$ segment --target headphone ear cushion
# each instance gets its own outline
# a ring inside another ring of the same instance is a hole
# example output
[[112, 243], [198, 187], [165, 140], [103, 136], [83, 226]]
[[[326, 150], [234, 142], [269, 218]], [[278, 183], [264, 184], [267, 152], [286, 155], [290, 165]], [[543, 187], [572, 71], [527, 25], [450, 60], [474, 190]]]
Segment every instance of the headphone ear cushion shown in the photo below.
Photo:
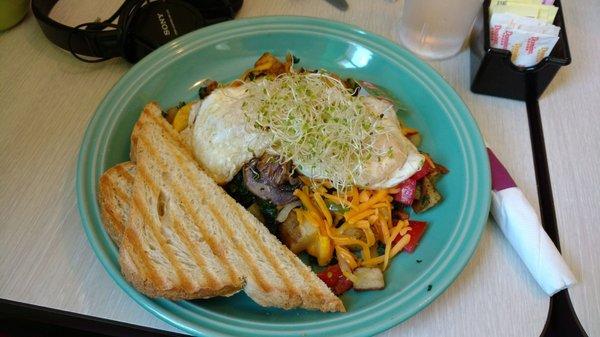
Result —
[[134, 63], [158, 47], [180, 36], [207, 25], [206, 20], [200, 11], [187, 1], [180, 0], [144, 1], [134, 0], [129, 4], [124, 4], [123, 11], [118, 24], [121, 31], [120, 41], [123, 57], [130, 62]]
[[121, 54], [124, 58], [130, 62], [132, 62], [128, 54], [128, 47], [131, 43], [129, 36], [129, 32], [132, 21], [136, 16], [141, 7], [145, 4], [146, 1], [134, 0], [126, 0], [121, 7], [117, 23], [117, 25], [119, 32], [118, 40], [117, 42], [121, 50]]

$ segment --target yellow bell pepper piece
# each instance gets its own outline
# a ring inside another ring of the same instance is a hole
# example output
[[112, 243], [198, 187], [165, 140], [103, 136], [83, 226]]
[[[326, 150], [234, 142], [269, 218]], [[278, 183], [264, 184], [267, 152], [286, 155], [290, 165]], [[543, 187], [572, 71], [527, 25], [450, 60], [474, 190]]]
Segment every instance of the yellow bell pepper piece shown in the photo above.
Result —
[[191, 110], [192, 104], [193, 103], [189, 103], [178, 109], [178, 110], [173, 120], [173, 126], [175, 130], [179, 132], [186, 128], [188, 124], [189, 116]]
[[307, 253], [312, 256], [316, 257], [318, 262], [319, 266], [326, 266], [331, 260], [333, 256], [334, 251], [334, 247], [332, 243], [330, 238], [326, 235], [321, 235], [319, 234], [315, 240], [307, 247]]

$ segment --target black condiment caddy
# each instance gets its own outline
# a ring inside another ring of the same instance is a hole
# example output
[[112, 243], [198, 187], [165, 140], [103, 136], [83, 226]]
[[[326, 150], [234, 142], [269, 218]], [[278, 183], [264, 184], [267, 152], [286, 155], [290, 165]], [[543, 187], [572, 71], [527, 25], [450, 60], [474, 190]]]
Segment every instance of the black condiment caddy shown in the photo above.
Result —
[[514, 65], [511, 61], [511, 51], [490, 47], [489, 18], [490, 0], [485, 0], [483, 4], [483, 30], [478, 34], [473, 35], [471, 42], [471, 74], [472, 80], [471, 91], [475, 93], [507, 98], [524, 101], [528, 99], [538, 99], [550, 83], [560, 68], [569, 64], [571, 60], [566, 31], [560, 1], [556, 0], [554, 5], [559, 8], [553, 24], [560, 27], [559, 39], [550, 55], [536, 65], [529, 67], [521, 67]]

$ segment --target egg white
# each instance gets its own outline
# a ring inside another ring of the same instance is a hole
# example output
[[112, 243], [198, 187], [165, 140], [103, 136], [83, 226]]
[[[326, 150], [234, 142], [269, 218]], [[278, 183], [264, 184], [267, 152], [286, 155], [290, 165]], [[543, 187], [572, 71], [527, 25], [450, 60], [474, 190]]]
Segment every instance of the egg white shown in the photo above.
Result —
[[196, 158], [205, 170], [217, 183], [222, 184], [229, 182], [245, 163], [256, 157], [260, 157], [270, 145], [270, 138], [263, 133], [256, 130], [247, 122], [242, 108], [242, 104], [245, 93], [245, 89], [241, 86], [235, 88], [231, 87], [214, 90], [211, 94], [192, 108], [192, 114], [195, 118], [193, 129], [193, 150]]

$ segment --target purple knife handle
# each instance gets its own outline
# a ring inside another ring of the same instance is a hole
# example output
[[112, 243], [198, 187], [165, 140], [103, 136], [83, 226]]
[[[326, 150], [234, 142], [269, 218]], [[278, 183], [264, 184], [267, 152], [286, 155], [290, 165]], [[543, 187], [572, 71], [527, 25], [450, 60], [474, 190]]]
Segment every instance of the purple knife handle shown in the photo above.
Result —
[[514, 181], [506, 169], [498, 159], [495, 155], [490, 148], [487, 148], [491, 171], [492, 189], [495, 191], [499, 191], [516, 186]]

